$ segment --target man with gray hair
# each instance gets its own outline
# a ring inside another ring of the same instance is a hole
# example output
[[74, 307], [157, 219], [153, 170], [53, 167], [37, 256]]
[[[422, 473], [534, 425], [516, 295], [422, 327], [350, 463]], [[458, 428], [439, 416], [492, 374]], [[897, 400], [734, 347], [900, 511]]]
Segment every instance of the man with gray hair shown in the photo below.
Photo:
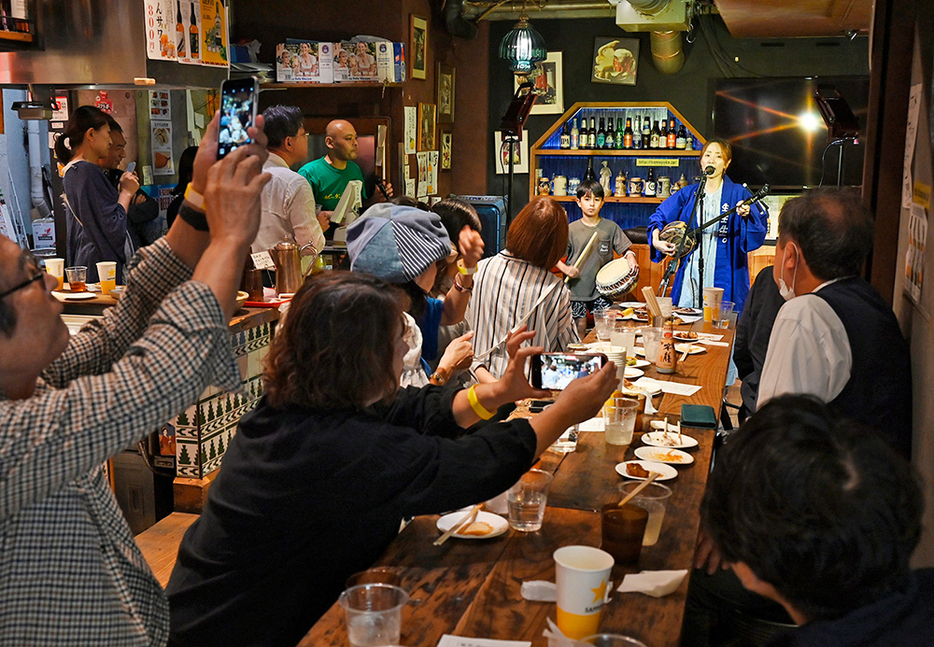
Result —
[[786, 303], [780, 309], [773, 325], [759, 387], [758, 406], [782, 394], [808, 394], [827, 402], [832, 410], [874, 427], [895, 450], [908, 458], [912, 449], [910, 352], [891, 308], [859, 274], [873, 242], [873, 225], [856, 192], [838, 189], [818, 189], [787, 202], [781, 211], [773, 277]]
[[285, 241], [293, 243], [300, 247], [310, 243], [314, 247], [315, 253], [320, 253], [325, 244], [323, 231], [328, 225], [327, 215], [315, 216], [315, 196], [309, 183], [290, 167], [305, 161], [308, 154], [308, 140], [303, 123], [303, 118], [300, 108], [293, 106], [276, 105], [266, 109], [263, 113], [268, 144], [269, 155], [263, 170], [271, 175], [272, 179], [262, 193], [262, 214], [259, 232], [251, 247], [254, 253], [270, 249], [280, 242]]

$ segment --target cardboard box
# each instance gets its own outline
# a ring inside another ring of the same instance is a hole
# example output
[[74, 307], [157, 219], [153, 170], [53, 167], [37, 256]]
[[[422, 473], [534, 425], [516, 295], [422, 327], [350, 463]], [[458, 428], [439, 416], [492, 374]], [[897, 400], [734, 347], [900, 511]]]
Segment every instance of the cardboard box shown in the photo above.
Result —
[[379, 81], [377, 58], [377, 42], [361, 42], [343, 41], [334, 45], [334, 52], [332, 69], [334, 82], [372, 82]]
[[287, 39], [286, 43], [277, 45], [276, 56], [276, 81], [283, 82], [333, 83], [332, 64], [332, 43]]

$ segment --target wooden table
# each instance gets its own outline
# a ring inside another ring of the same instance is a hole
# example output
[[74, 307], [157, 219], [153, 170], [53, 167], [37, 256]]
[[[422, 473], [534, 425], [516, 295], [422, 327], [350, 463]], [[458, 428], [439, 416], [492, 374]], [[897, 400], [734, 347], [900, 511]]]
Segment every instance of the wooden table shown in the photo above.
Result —
[[[621, 460], [633, 458], [632, 450], [642, 445], [638, 432], [631, 447], [606, 446], [602, 432], [582, 432], [575, 452], [561, 456], [547, 451], [538, 466], [554, 474], [542, 530], [531, 534], [511, 530], [496, 539], [470, 541], [453, 539], [436, 548], [430, 543], [440, 534], [435, 526], [437, 515], [415, 518], [392, 543], [377, 564], [401, 568], [403, 575], [402, 587], [410, 593], [411, 601], [403, 610], [402, 645], [433, 647], [444, 634], [529, 641], [536, 647], [548, 645], [542, 634], [548, 617], [555, 619], [555, 603], [529, 602], [520, 595], [521, 582], [532, 580], [555, 581], [553, 550], [569, 544], [600, 546], [600, 506], [618, 499], [618, 487], [624, 480], [612, 469]], [[699, 447], [691, 452], [696, 461], [690, 466], [678, 467], [679, 477], [666, 483], [673, 490], [658, 544], [643, 548], [638, 569], [614, 569], [613, 579], [618, 582], [626, 571], [690, 569], [699, 525], [699, 508], [706, 484], [711, 458], [714, 434], [713, 430], [684, 430], [699, 440]], [[651, 647], [675, 646], [679, 644], [688, 584], [687, 577], [676, 592], [658, 599], [639, 594], [617, 594], [606, 607], [600, 630], [627, 634], [642, 640]], [[718, 412], [731, 349], [712, 345], [705, 354], [689, 356], [674, 376], [656, 375], [653, 367], [646, 371], [647, 376], [703, 385], [701, 391], [689, 398], [665, 394], [654, 401], [662, 414], [678, 414], [682, 402], [709, 404]], [[300, 647], [348, 644], [342, 609], [335, 604], [311, 629], [301, 642]], [[732, 330], [716, 331], [699, 322], [693, 330], [724, 333], [724, 341], [732, 343]]]

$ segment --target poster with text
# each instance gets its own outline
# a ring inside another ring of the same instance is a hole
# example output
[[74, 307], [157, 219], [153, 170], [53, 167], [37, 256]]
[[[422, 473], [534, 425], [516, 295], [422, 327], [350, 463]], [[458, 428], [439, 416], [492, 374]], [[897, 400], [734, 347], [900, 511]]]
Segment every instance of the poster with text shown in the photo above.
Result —
[[177, 60], [175, 36], [176, 27], [175, 4], [172, 0], [144, 0], [145, 32], [148, 58], [156, 60]]
[[179, 63], [197, 65], [201, 63], [201, 23], [200, 14], [201, 0], [181, 0], [180, 4], [181, 16], [176, 25], [176, 48]]
[[438, 177], [440, 154], [438, 150], [434, 150], [432, 151], [428, 151], [428, 184], [426, 193], [430, 195], [438, 193]]
[[417, 106], [404, 106], [404, 154], [416, 154], [417, 127]]
[[203, 65], [229, 67], [228, 46], [228, 20], [226, 3], [219, 0], [201, 0], [200, 6], [201, 16], [201, 60]]
[[172, 175], [175, 173], [173, 161], [174, 157], [172, 143], [172, 124], [168, 121], [151, 121], [151, 133], [153, 164], [153, 175]]
[[428, 152], [420, 152], [416, 154], [417, 160], [417, 168], [418, 172], [417, 177], [417, 185], [416, 196], [424, 196], [428, 194], [427, 190], [428, 186]]

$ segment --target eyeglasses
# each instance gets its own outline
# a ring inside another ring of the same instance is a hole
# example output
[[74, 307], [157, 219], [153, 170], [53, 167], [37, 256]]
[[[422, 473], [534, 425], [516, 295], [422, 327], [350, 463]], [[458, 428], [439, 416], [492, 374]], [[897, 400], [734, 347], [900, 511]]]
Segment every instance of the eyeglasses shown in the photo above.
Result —
[[37, 260], [30, 251], [24, 251], [25, 263], [26, 268], [34, 273], [32, 277], [21, 283], [1, 293], [0, 294], [0, 299], [4, 298], [38, 281], [44, 280], [44, 272], [39, 269]]

